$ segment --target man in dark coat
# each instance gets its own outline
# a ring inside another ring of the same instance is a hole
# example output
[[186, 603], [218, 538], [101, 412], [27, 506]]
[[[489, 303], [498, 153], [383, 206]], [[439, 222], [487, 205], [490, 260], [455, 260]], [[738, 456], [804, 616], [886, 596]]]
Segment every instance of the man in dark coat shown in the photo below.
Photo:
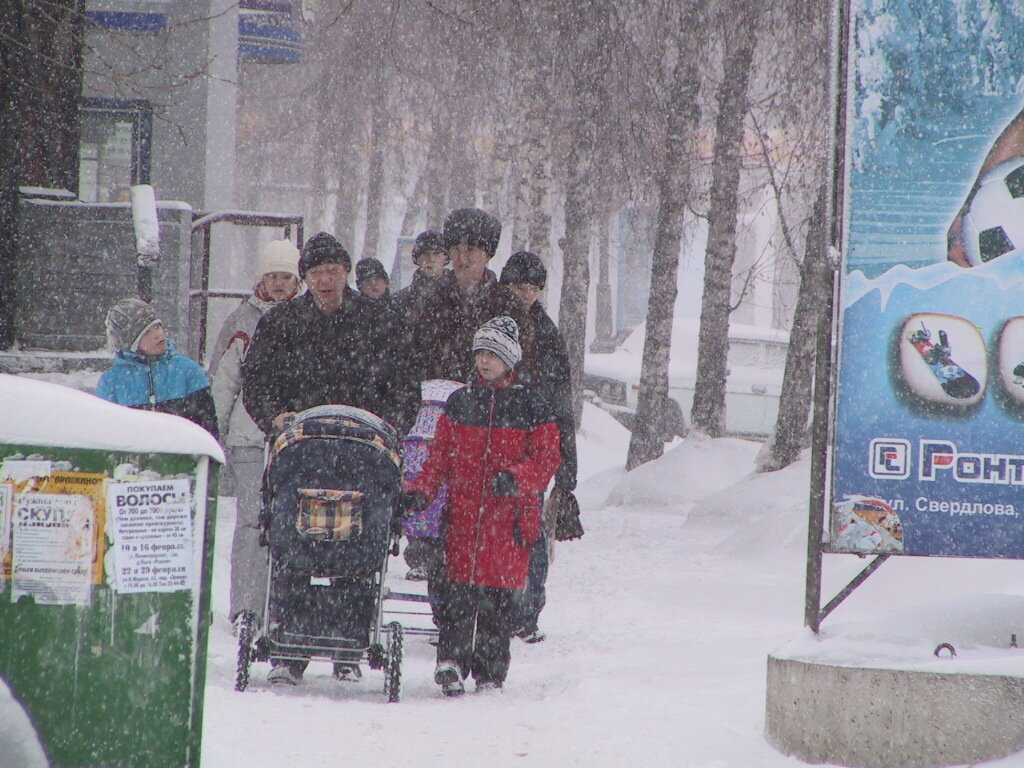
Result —
[[436, 288], [426, 300], [418, 321], [412, 329], [411, 355], [414, 378], [419, 382], [431, 379], [446, 379], [463, 382], [470, 381], [474, 368], [472, 349], [473, 335], [484, 322], [498, 316], [511, 316], [518, 324], [524, 357], [522, 367], [527, 376], [532, 375], [535, 358], [533, 321], [507, 287], [498, 284], [495, 274], [486, 266], [496, 251], [501, 233], [501, 224], [496, 218], [479, 209], [463, 208], [450, 213], [444, 222], [443, 235], [453, 269], [444, 273]]
[[[407, 373], [400, 369], [404, 364], [401, 326], [395, 314], [385, 305], [366, 298], [347, 286], [352, 258], [333, 235], [321, 232], [309, 239], [302, 248], [298, 268], [307, 285], [308, 293], [271, 308], [261, 318], [242, 368], [242, 402], [253, 420], [268, 436], [285, 428], [289, 415], [316, 406], [330, 404], [351, 405], [371, 411], [404, 433], [412, 423], [419, 399]], [[307, 660], [272, 660], [273, 668], [267, 678], [271, 683], [295, 685], [301, 680]], [[334, 662], [334, 675], [341, 681], [356, 681], [362, 676], [357, 662]], [[308, 581], [308, 576], [278, 574], [282, 587], [291, 580]]]
[[415, 327], [422, 313], [426, 300], [437, 286], [450, 260], [442, 233], [435, 230], [427, 230], [417, 235], [412, 251], [412, 262], [417, 265], [411, 284], [393, 294], [393, 307], [409, 328]]
[[[560, 494], [569, 494], [575, 489], [577, 478], [576, 430], [573, 416], [569, 358], [565, 341], [555, 324], [537, 299], [546, 282], [546, 268], [538, 255], [528, 251], [521, 251], [512, 255], [501, 272], [500, 283], [509, 287], [529, 313], [536, 326], [536, 370], [531, 387], [544, 397], [552, 408], [560, 437], [561, 463], [555, 475], [553, 496], [557, 504]], [[536, 542], [531, 558], [528, 588], [517, 595], [518, 611], [513, 632], [527, 642], [541, 642], [546, 636], [538, 629], [538, 619], [546, 601], [545, 585], [548, 568], [548, 544], [554, 540], [554, 520], [546, 518], [544, 536]]]
[[400, 324], [391, 309], [366, 299], [347, 286], [352, 259], [336, 238], [323, 231], [309, 239], [302, 249], [298, 271], [309, 287], [307, 293], [272, 308], [260, 320], [242, 370], [244, 406], [258, 426], [268, 435], [281, 430], [288, 415], [315, 406], [327, 404], [353, 405], [371, 411], [404, 432], [410, 425], [420, 398], [404, 370]]

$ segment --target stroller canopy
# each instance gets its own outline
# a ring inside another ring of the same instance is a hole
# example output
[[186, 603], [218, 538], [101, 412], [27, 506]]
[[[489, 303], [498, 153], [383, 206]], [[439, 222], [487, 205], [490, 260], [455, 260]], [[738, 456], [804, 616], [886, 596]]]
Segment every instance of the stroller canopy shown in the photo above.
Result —
[[400, 441], [394, 429], [382, 419], [370, 412], [353, 406], [341, 405], [324, 405], [305, 410], [295, 416], [289, 427], [275, 440], [270, 457], [271, 465], [276, 456], [290, 446], [309, 438], [349, 440], [373, 446], [387, 456], [397, 468], [401, 463]]

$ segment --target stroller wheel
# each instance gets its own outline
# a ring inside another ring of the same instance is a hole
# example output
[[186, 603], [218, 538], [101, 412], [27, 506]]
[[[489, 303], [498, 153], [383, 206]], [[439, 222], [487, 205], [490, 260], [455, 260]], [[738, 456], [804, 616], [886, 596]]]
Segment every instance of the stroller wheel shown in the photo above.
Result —
[[400, 623], [395, 621], [389, 623], [387, 627], [389, 636], [388, 653], [385, 671], [385, 691], [389, 703], [398, 702], [400, 698], [402, 655], [403, 651], [403, 631]]
[[238, 621], [238, 649], [235, 690], [240, 692], [245, 690], [249, 683], [249, 670], [253, 655], [252, 647], [255, 630], [255, 614], [250, 611], [242, 611]]

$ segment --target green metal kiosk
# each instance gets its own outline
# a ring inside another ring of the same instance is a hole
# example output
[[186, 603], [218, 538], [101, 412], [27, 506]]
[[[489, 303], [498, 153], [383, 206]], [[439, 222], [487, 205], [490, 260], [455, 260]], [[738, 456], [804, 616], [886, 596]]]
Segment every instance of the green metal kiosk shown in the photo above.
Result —
[[214, 517], [219, 466], [225, 460], [217, 441], [201, 428], [179, 417], [124, 408], [66, 386], [0, 374], [0, 677], [26, 712], [52, 768], [178, 768], [199, 766], [206, 648], [210, 620]]

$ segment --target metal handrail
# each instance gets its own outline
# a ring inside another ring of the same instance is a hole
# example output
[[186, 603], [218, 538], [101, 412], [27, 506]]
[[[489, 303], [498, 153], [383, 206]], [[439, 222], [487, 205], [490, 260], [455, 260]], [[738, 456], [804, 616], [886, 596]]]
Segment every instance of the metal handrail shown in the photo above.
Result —
[[292, 230], [294, 226], [296, 246], [301, 248], [303, 241], [303, 216], [298, 214], [278, 214], [233, 210], [205, 213], [195, 212], [191, 228], [192, 234], [202, 233], [202, 244], [200, 252], [199, 288], [191, 284], [191, 271], [188, 297], [189, 335], [189, 356], [202, 363], [206, 349], [207, 324], [210, 298], [246, 298], [250, 292], [210, 288], [209, 281], [211, 254], [212, 226], [217, 223], [228, 223], [242, 226], [283, 227], [285, 239], [292, 239]]

